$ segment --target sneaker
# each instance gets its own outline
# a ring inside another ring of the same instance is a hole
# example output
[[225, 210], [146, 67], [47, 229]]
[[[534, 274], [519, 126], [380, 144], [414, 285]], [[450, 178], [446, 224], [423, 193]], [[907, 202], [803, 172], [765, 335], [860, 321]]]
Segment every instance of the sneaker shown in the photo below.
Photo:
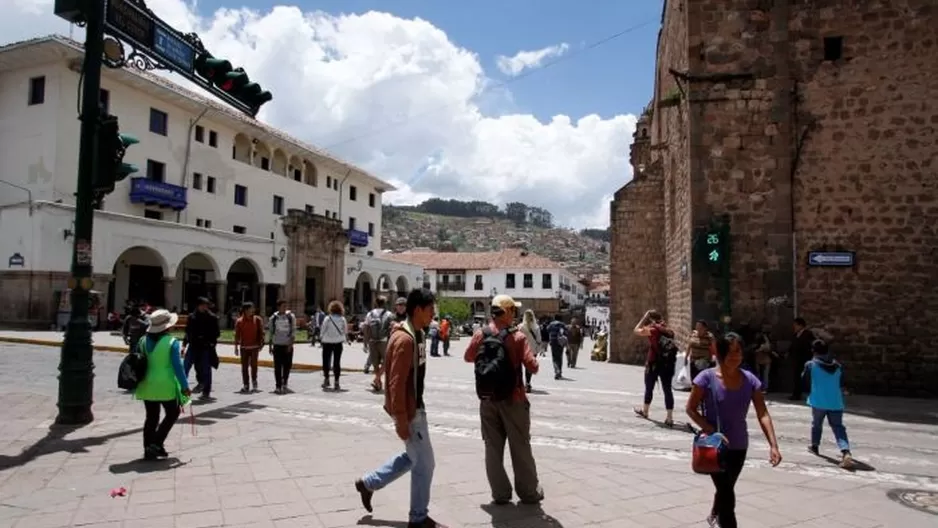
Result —
[[156, 454], [158, 458], [166, 458], [169, 456], [168, 453], [162, 445], [158, 446], [155, 446], [155, 448]]
[[248, 385], [244, 385], [240, 391], [241, 394], [246, 394], [250, 393], [250, 389]]
[[157, 460], [159, 456], [158, 446], [154, 445], [150, 445], [145, 447], [144, 454], [144, 460], [150, 461]]
[[815, 445], [812, 445], [807, 448], [809, 452], [815, 455], [815, 456], [819, 456], [819, 446]]
[[493, 505], [502, 506], [511, 504], [511, 499], [493, 499], [492, 503]]
[[422, 521], [414, 522], [410, 522], [407, 524], [407, 528], [447, 528], [446, 526], [439, 523], [428, 517]]
[[322, 386], [323, 389], [329, 389], [331, 385], [330, 382], [331, 381], [327, 378], [326, 377], [323, 381]]
[[274, 391], [274, 393], [279, 395], [284, 393], [281, 387], [276, 387]]
[[334, 390], [336, 391], [340, 391], [341, 389], [340, 385], [338, 381], [336, 381], [334, 385]]
[[717, 528], [719, 527], [718, 520], [717, 516], [714, 514], [712, 514], [708, 516], [706, 520], [710, 528]]
[[190, 390], [194, 393], [198, 393], [202, 392], [203, 388], [202, 384], [201, 383], [197, 383], [197, 385], [193, 388]]
[[289, 389], [288, 385], [285, 382], [282, 388], [282, 393], [285, 394], [289, 394], [293, 392], [293, 391]]
[[258, 384], [257, 380], [253, 380], [252, 383], [252, 392], [256, 393], [259, 392]]
[[854, 466], [854, 461], [850, 452], [844, 452], [842, 456], [842, 460], [839, 466], [844, 469], [852, 469]]
[[204, 401], [209, 401], [215, 399], [208, 393], [204, 393], [204, 392], [199, 396], [199, 400]]
[[364, 508], [367, 512], [371, 513], [373, 510], [372, 503], [372, 499], [374, 492], [366, 488], [363, 481], [359, 479], [355, 481], [355, 487], [360, 495], [361, 501]]

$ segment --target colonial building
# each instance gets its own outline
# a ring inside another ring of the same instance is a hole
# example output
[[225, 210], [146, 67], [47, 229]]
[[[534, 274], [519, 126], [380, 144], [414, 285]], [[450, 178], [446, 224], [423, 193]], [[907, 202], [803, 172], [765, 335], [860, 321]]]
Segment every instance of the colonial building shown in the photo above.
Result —
[[494, 252], [437, 252], [426, 250], [417, 250], [387, 255], [394, 260], [419, 266], [425, 269], [421, 284], [441, 295], [467, 300], [475, 314], [487, 313], [490, 299], [499, 294], [507, 294], [523, 304], [526, 309], [533, 309], [538, 316], [547, 316], [581, 306], [585, 295], [585, 289], [574, 274], [549, 259], [517, 248]]
[[[382, 193], [395, 190], [390, 184], [331, 155], [162, 78], [132, 69], [103, 69], [101, 102], [108, 112], [119, 117], [122, 132], [138, 137], [140, 143], [129, 148], [124, 161], [137, 165], [140, 171], [121, 183], [95, 214], [93, 242], [94, 289], [100, 292], [102, 308], [119, 311], [127, 300], [142, 300], [158, 306], [191, 308], [196, 297], [209, 296], [224, 310], [249, 299], [271, 312], [276, 299], [286, 299], [297, 312], [332, 299], [370, 303], [373, 291], [381, 287], [406, 291], [422, 273], [421, 268], [380, 259]], [[55, 316], [54, 298], [65, 290], [71, 260], [79, 130], [76, 116], [83, 51], [79, 44], [61, 37], [47, 37], [0, 47], [0, 251], [5, 259], [0, 270], [0, 302], [6, 307], [0, 318], [9, 323], [47, 325]]]
[[[850, 370], [845, 382], [854, 390], [879, 394], [936, 396], [938, 368], [938, 265], [933, 257], [938, 219], [938, 38], [938, 11], [932, 1], [752, 2], [711, 0], [666, 0], [658, 43], [654, 98], [638, 123], [632, 151], [633, 179], [616, 193], [612, 206], [611, 360], [640, 361], [646, 345], [630, 331], [647, 308], [663, 311], [683, 342], [696, 318], [722, 324], [771, 328], [780, 353], [788, 351], [793, 317], [800, 316], [834, 334], [834, 350]], [[777, 386], [790, 384], [791, 377], [782, 372]], [[729, 234], [726, 246], [719, 235]]]

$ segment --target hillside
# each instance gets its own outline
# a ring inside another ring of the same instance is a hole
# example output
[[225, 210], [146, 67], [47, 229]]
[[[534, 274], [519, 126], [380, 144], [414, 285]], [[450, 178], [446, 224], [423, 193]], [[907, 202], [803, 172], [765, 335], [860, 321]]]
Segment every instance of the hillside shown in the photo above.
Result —
[[[398, 251], [424, 247], [439, 251], [479, 252], [522, 246], [532, 252], [549, 258], [562, 264], [575, 273], [586, 276], [609, 272], [607, 245], [603, 240], [608, 236], [608, 230], [585, 230], [581, 234], [571, 229], [550, 227], [550, 213], [536, 209], [534, 222], [508, 218], [506, 212], [500, 212], [496, 206], [475, 208], [467, 213], [461, 205], [449, 214], [433, 214], [420, 210], [433, 209], [422, 205], [405, 207], [383, 206], [383, 221], [382, 246], [385, 250]], [[467, 205], [476, 203], [451, 201], [453, 203]], [[451, 213], [460, 213], [467, 216], [457, 216]]]

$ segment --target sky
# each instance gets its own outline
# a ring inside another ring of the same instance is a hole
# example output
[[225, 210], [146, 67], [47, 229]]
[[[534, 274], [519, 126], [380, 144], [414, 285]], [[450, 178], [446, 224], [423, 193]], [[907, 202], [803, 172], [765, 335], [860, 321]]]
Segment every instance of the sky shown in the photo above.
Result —
[[[181, 32], [197, 31], [210, 52], [245, 68], [250, 77], [275, 95], [257, 118], [353, 163], [396, 185], [399, 190], [384, 196], [386, 202], [410, 205], [431, 197], [486, 200], [497, 204], [519, 201], [552, 211], [556, 225], [580, 228], [608, 226], [611, 195], [632, 177], [627, 157], [637, 116], [652, 96], [656, 40], [663, 0], [476, 0], [472, 2], [436, 0], [148, 0], [148, 7]], [[53, 15], [53, 0], [14, 0], [0, 21], [0, 39], [5, 43], [56, 33], [68, 36], [69, 25]], [[76, 28], [73, 38], [85, 38]]]

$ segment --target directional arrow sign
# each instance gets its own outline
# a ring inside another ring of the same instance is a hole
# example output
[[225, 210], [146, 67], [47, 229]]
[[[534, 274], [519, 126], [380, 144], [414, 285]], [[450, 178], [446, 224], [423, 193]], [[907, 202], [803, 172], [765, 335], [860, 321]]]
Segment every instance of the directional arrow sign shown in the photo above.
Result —
[[809, 252], [808, 257], [808, 263], [811, 266], [826, 267], [851, 267], [855, 265], [855, 252]]

